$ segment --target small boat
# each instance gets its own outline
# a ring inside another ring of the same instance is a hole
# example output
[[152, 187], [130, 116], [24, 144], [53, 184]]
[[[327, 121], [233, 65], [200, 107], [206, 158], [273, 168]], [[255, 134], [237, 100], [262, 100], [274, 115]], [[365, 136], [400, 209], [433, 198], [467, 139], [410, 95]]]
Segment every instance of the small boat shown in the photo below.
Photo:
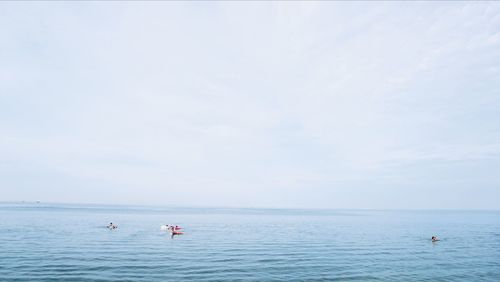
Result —
[[[173, 226], [165, 225], [161, 225], [160, 230], [171, 230], [170, 228]], [[183, 228], [179, 227], [175, 227], [175, 230], [180, 230]]]

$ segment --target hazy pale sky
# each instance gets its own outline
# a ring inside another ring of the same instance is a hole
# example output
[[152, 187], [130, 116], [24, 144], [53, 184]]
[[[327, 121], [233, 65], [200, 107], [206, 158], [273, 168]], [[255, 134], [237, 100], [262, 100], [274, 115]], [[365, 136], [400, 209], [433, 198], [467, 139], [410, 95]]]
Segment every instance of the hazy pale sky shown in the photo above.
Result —
[[213, 2], [176, 3], [172, 2], [73, 2], [1, 2], [0, 7], [0, 201], [30, 201], [197, 206], [335, 208], [455, 208], [500, 209], [500, 4], [495, 2], [385, 3]]

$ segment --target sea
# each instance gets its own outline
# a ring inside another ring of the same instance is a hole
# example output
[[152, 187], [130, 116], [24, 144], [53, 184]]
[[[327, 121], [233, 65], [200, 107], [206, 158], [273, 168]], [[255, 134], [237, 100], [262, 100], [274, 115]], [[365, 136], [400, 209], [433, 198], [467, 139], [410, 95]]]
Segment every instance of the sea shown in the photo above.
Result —
[[[420, 210], [320, 210], [284, 209], [185, 208], [28, 203], [1, 203], [0, 208], [0, 281], [500, 281], [500, 211]], [[163, 224], [179, 225], [185, 234], [173, 236], [159, 228]], [[105, 228], [111, 221], [119, 227], [114, 230]], [[430, 241], [433, 235], [441, 239], [437, 242]]]

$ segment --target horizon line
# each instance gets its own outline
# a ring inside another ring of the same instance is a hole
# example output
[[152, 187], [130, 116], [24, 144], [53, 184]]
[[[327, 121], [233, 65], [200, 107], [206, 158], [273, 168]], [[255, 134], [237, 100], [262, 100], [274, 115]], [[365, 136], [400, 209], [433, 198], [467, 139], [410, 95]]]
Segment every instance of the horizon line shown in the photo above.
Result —
[[0, 201], [0, 205], [9, 204], [46, 204], [51, 205], [96, 206], [107, 207], [105, 206], [118, 207], [131, 207], [154, 208], [185, 209], [231, 209], [276, 210], [304, 210], [327, 211], [355, 210], [360, 211], [475, 211], [479, 212], [481, 211], [500, 212], [500, 209], [460, 208], [327, 208], [323, 207], [317, 208], [307, 207], [262, 207], [240, 206], [208, 206], [194, 205], [190, 206], [182, 205], [170, 205], [148, 204], [132, 203], [134, 204], [116, 203], [112, 203], [106, 204], [102, 203], [74, 202], [55, 202], [15, 200], [11, 200], [7, 201]]

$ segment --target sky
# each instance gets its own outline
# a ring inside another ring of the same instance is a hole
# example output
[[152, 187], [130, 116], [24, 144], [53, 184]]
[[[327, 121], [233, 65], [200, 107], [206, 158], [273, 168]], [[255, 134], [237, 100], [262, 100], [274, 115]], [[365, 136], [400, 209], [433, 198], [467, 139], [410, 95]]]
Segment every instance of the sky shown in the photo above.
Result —
[[46, 202], [188, 206], [360, 209], [500, 209], [500, 3], [490, 2], [354, 2], [57, 2], [0, 2], [0, 201], [39, 201]]

